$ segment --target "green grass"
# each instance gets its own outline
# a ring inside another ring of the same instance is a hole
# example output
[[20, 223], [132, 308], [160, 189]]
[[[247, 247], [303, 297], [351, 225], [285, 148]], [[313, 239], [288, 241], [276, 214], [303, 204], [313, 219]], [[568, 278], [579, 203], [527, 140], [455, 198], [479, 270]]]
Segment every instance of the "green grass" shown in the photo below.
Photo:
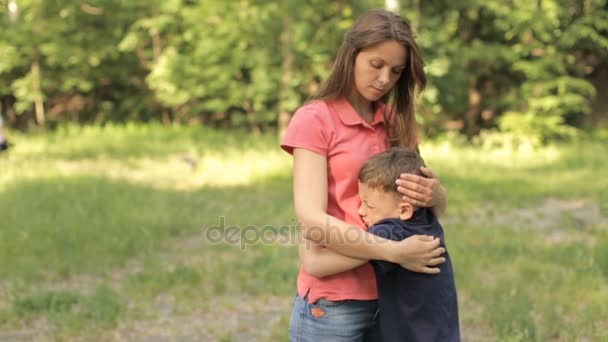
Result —
[[[131, 125], [80, 128], [73, 125], [51, 132], [26, 135], [10, 132], [16, 147], [0, 157], [0, 334], [47, 321], [55, 338], [96, 338], [124, 323], [155, 319], [159, 310], [154, 300], [165, 295], [174, 299], [172, 311], [176, 316], [213, 311], [209, 300], [237, 295], [252, 299], [274, 297], [293, 299], [298, 263], [296, 249], [246, 239], [247, 227], [262, 227], [271, 236], [293, 232], [293, 208], [289, 156], [278, 149], [278, 139], [273, 135], [253, 136], [241, 132], [229, 133], [200, 128]], [[608, 226], [608, 179], [601, 176], [608, 167], [605, 151], [606, 141], [599, 137], [566, 145], [552, 146], [531, 150], [488, 150], [441, 141], [422, 145], [422, 154], [449, 191], [449, 212], [443, 219], [457, 277], [462, 321], [470, 335], [496, 341], [595, 340], [607, 339], [608, 295]], [[226, 232], [236, 226], [235, 244], [211, 243], [204, 238], [223, 220]], [[287, 307], [270, 339], [284, 341], [290, 312]], [[240, 335], [211, 326], [220, 332], [216, 339], [233, 340]], [[577, 214], [590, 209], [588, 216], [599, 215], [600, 219], [583, 222]], [[573, 210], [551, 209], [552, 203], [574, 204]], [[545, 226], [536, 223], [550, 219], [560, 224]], [[526, 222], [515, 214], [531, 214]]]
[[41, 316], [47, 317], [48, 321], [61, 330], [68, 332], [74, 331], [79, 332], [85, 327], [93, 330], [88, 332], [100, 333], [103, 328], [113, 328], [124, 310], [124, 301], [117, 292], [106, 286], [100, 286], [95, 288], [93, 293], [86, 295], [76, 291], [68, 290], [44, 290], [35, 292], [26, 290], [26, 293], [20, 293], [14, 298], [10, 312], [14, 317], [9, 317], [6, 311], [4, 319], [18, 321], [27, 324]]

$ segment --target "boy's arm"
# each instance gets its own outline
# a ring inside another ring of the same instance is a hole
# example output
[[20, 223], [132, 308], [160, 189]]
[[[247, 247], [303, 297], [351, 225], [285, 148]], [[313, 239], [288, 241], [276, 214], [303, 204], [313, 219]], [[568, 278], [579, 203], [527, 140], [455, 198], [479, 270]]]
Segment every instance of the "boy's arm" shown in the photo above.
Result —
[[368, 260], [357, 259], [341, 255], [310, 240], [304, 238], [300, 240], [299, 251], [300, 260], [305, 271], [310, 275], [319, 278], [343, 272], [360, 266], [368, 262]]

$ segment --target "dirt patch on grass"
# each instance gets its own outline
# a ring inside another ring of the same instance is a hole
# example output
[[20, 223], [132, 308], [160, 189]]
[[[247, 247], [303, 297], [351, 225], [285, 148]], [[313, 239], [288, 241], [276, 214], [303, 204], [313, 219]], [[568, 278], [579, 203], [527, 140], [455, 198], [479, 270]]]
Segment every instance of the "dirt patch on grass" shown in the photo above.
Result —
[[530, 229], [557, 230], [569, 227], [574, 227], [580, 229], [587, 229], [596, 226], [608, 223], [608, 219], [602, 213], [599, 204], [588, 200], [573, 200], [569, 201], [555, 198], [546, 198], [542, 202], [523, 208], [502, 210], [491, 206], [488, 206], [463, 215], [449, 216], [442, 220], [445, 224], [456, 223], [489, 224], [496, 225], [509, 226], [515, 229]]
[[492, 328], [484, 324], [483, 321], [484, 314], [482, 306], [473, 300], [469, 294], [464, 290], [459, 290], [458, 293], [460, 326], [461, 340], [469, 342], [482, 342], [494, 340], [496, 335]]
[[224, 296], [211, 299], [203, 308], [193, 313], [181, 316], [171, 314], [174, 300], [167, 298], [157, 300], [158, 318], [154, 320], [125, 323], [121, 323], [117, 329], [102, 336], [102, 340], [115, 341], [259, 341], [268, 340], [272, 335], [282, 316], [289, 312], [292, 304], [292, 298], [272, 297], [265, 298], [246, 296]]
[[32, 341], [41, 342], [53, 341], [57, 340], [53, 336], [51, 325], [46, 318], [43, 317], [29, 323], [28, 326], [23, 328], [4, 332], [0, 331], [0, 341], [4, 342]]

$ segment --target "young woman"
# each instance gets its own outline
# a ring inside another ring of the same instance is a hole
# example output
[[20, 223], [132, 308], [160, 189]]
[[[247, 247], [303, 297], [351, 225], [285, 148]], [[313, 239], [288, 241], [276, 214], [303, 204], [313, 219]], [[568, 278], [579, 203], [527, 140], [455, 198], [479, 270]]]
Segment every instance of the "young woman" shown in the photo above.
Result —
[[[370, 156], [384, 151], [390, 146], [404, 146], [417, 149], [418, 141], [414, 110], [414, 98], [416, 90], [422, 90], [426, 82], [421, 55], [409, 24], [400, 16], [384, 10], [372, 10], [361, 16], [345, 36], [328, 79], [311, 101], [297, 110], [290, 123], [281, 147], [294, 157], [294, 200], [296, 213], [303, 236], [301, 252], [305, 253], [310, 248], [324, 248], [325, 252], [366, 260], [374, 259], [395, 262], [412, 271], [433, 274], [439, 271], [434, 267], [445, 261], [438, 239], [426, 236], [414, 236], [400, 242], [390, 241], [367, 233], [358, 212], [359, 203], [357, 181], [359, 169]], [[298, 276], [296, 297], [290, 324], [290, 340], [295, 341], [363, 341], [368, 339], [377, 309], [377, 291], [374, 271], [369, 263], [362, 262], [360, 266], [344, 271], [340, 264], [335, 274], [320, 278], [312, 276], [302, 267]], [[439, 213], [446, 207], [446, 193], [436, 176], [429, 169], [422, 169], [424, 176], [404, 175], [397, 182], [405, 200], [416, 206], [433, 207]]]

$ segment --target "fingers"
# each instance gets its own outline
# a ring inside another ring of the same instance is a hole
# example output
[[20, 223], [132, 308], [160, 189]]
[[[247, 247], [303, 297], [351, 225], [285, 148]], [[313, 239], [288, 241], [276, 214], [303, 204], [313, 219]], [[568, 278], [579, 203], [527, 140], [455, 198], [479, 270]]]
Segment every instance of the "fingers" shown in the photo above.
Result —
[[432, 195], [432, 191], [433, 183], [437, 181], [433, 179], [428, 179], [416, 175], [406, 174], [402, 174], [401, 178], [395, 181], [398, 187], [398, 191], [404, 195], [411, 197], [418, 200], [421, 200], [421, 197], [428, 197]]
[[426, 207], [426, 203], [432, 199], [432, 196], [429, 189], [423, 189], [419, 192], [412, 190], [410, 190], [404, 187], [399, 186], [396, 190], [403, 195], [402, 200], [417, 206], [422, 206]]
[[425, 242], [428, 249], [426, 256], [428, 259], [423, 262], [425, 266], [435, 266], [444, 263], [446, 260], [446, 258], [442, 256], [445, 254], [446, 250], [444, 247], [440, 247], [440, 239], [432, 236], [426, 235], [416, 235], [420, 240]]
[[[415, 235], [415, 237], [422, 241], [427, 242], [435, 242], [435, 238], [438, 241], [440, 240], [435, 237], [430, 235]], [[437, 242], [437, 246], [432, 247], [435, 248], [439, 245], [439, 242], [438, 242]]]
[[420, 273], [432, 274], [436, 274], [440, 273], [440, 269], [439, 268], [429, 267], [423, 267], [420, 271]]
[[[425, 177], [421, 177], [424, 179], [429, 179], [438, 178], [437, 174], [435, 173], [430, 169], [426, 167], [421, 167], [420, 170], [421, 174]], [[403, 173], [405, 174], [401, 174], [400, 177], [402, 179], [406, 179], [408, 178], [407, 175], [417, 177], [416, 175], [407, 174]]]
[[447, 261], [443, 255], [446, 251], [444, 247], [440, 247], [440, 239], [429, 235], [412, 235], [401, 242], [401, 247], [405, 250], [409, 251], [409, 257], [405, 258], [400, 262], [401, 266], [409, 270], [420, 273], [435, 274], [439, 273], [439, 269], [435, 267]]
[[421, 167], [420, 170], [423, 175], [428, 178], [438, 178], [436, 174], [428, 168], [426, 167]]
[[[430, 207], [428, 197], [423, 197], [413, 198], [411, 197], [412, 193], [406, 192], [406, 195], [401, 197], [401, 201], [408, 203], [417, 207], [428, 208]], [[400, 191], [398, 191], [402, 193], [404, 192]], [[415, 194], [414, 192], [414, 196], [416, 196]]]
[[446, 259], [443, 257], [439, 257], [437, 258], [433, 258], [424, 263], [426, 264], [424, 265], [418, 265], [417, 267], [411, 268], [409, 269], [416, 272], [423, 273], [432, 274], [436, 274], [440, 273], [440, 269], [435, 266], [438, 266], [446, 262]]
[[436, 266], [441, 264], [445, 262], [446, 260], [445, 258], [441, 257], [437, 258], [434, 258], [430, 260], [427, 264], [427, 266]]
[[445, 254], [445, 248], [441, 247], [440, 248], [436, 248], [431, 251], [430, 256], [433, 258], [439, 257]]
[[446, 250], [444, 247], [440, 247], [440, 240], [441, 239], [426, 235], [423, 236], [425, 241], [430, 241], [427, 239], [432, 238], [433, 240], [429, 242], [430, 251], [428, 255], [430, 259], [424, 262], [425, 266], [436, 266], [441, 264], [445, 262], [446, 258], [441, 255], [445, 254]]
[[415, 265], [407, 264], [402, 264], [401, 266], [411, 271], [419, 273], [433, 274], [437, 274], [440, 273], [440, 268], [434, 266], [442, 265], [441, 264], [445, 262], [445, 258], [437, 258], [429, 261], [427, 265], [423, 265], [419, 264], [414, 266]]
[[432, 177], [420, 176], [413, 174], [400, 174], [400, 178], [395, 181], [398, 186], [403, 186], [411, 189], [415, 189], [415, 185], [419, 185], [425, 188], [428, 188], [433, 186], [439, 182], [438, 178], [433, 172], [428, 169], [426, 169], [429, 175], [432, 175]]
[[398, 184], [398, 188], [402, 188], [407, 191], [418, 193], [426, 195], [430, 195], [432, 192], [432, 184], [425, 184], [412, 182], [408, 181], [398, 180], [396, 183]]
[[424, 184], [428, 184], [433, 181], [432, 180], [431, 178], [427, 178], [413, 174], [408, 174], [402, 173], [404, 174], [401, 174], [399, 179], [395, 182], [399, 185], [402, 185], [409, 182], [419, 184], [426, 185]]
[[427, 244], [428, 245], [424, 246], [429, 251], [437, 254], [433, 254], [434, 257], [437, 256], [441, 255], [445, 253], [445, 249], [442, 247], [440, 247], [440, 243], [441, 243], [440, 239], [434, 236], [430, 235], [414, 235], [408, 238], [409, 239], [418, 239], [418, 240]]

